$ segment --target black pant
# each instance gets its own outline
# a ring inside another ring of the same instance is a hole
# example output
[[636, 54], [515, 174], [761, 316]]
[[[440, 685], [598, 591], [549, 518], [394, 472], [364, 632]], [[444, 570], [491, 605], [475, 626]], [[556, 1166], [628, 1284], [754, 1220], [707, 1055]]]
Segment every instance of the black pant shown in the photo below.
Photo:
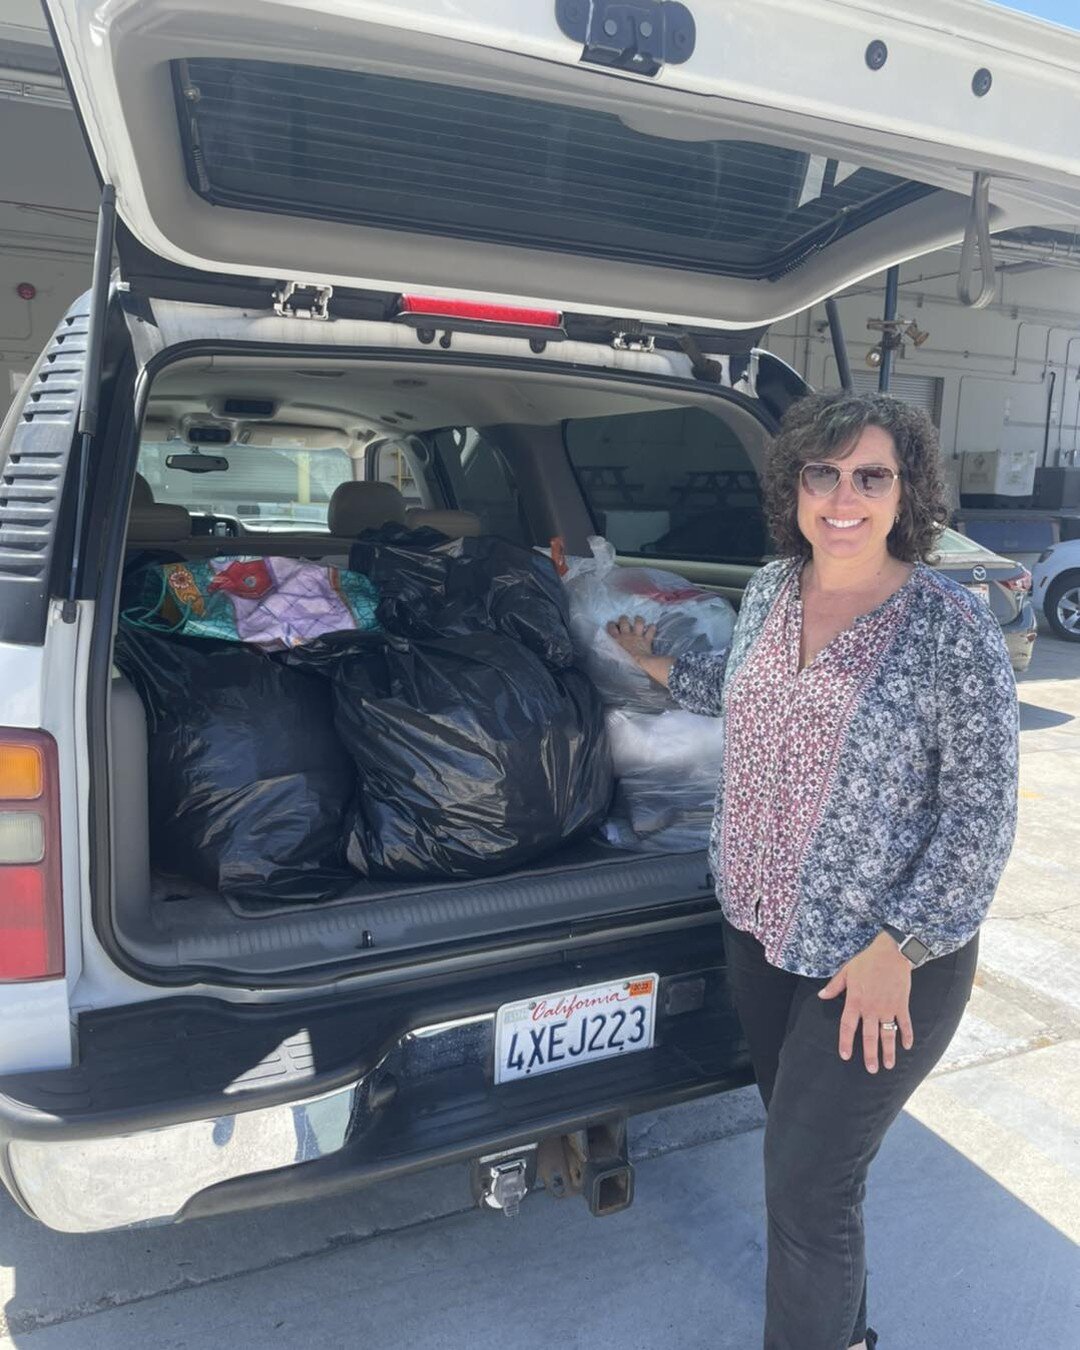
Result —
[[845, 995], [824, 1002], [816, 996], [826, 981], [795, 975], [767, 964], [760, 942], [724, 923], [729, 979], [767, 1112], [764, 1151], [768, 1233], [765, 1350], [845, 1350], [866, 1336], [866, 1277], [862, 1208], [867, 1172], [887, 1130], [913, 1092], [938, 1061], [955, 1033], [970, 994], [977, 960], [978, 937], [953, 954], [936, 959], [913, 972], [910, 1009], [915, 1039], [911, 1052], [898, 1045], [896, 1068], [869, 1074], [862, 1059], [861, 1027], [851, 1060], [843, 1061], [838, 1054], [839, 1025]]

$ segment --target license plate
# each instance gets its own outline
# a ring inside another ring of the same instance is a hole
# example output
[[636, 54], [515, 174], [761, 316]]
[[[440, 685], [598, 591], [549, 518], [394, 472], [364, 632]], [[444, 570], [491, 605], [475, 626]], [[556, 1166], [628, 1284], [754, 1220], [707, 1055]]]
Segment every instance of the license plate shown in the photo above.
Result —
[[497, 1012], [495, 1046], [495, 1082], [500, 1084], [648, 1049], [653, 1045], [658, 975], [648, 974], [622, 980], [563, 991], [503, 1005]]
[[988, 583], [974, 583], [966, 585], [966, 589], [976, 595], [989, 604], [990, 600], [990, 588]]

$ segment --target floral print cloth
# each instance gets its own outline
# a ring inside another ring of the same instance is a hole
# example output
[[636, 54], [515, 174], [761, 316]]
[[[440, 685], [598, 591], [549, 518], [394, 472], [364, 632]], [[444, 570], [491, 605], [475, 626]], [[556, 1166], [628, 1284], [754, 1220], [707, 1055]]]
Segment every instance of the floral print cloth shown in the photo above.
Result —
[[799, 670], [802, 617], [798, 560], [782, 559], [760, 569], [747, 588], [729, 652], [679, 657], [671, 671], [669, 691], [680, 706], [697, 713], [726, 714], [726, 745], [708, 854], [719, 900], [730, 923], [760, 939], [770, 964], [808, 977], [830, 977], [889, 925], [919, 936], [938, 957], [970, 940], [985, 915], [1009, 855], [1015, 831], [1018, 759], [1018, 706], [1014, 678], [998, 622], [984, 601], [920, 563], [900, 590], [833, 640], [804, 670]]
[[253, 556], [151, 565], [140, 576], [138, 601], [125, 610], [124, 618], [135, 625], [161, 631], [247, 643], [268, 651], [293, 648], [329, 633], [354, 630], [379, 631], [377, 613], [378, 595], [372, 582], [362, 574], [301, 559]]

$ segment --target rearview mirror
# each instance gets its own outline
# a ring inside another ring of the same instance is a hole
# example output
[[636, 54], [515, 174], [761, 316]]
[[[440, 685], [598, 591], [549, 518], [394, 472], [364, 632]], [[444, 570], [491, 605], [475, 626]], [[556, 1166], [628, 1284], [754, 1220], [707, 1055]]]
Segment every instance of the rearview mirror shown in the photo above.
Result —
[[230, 468], [229, 460], [223, 456], [195, 452], [170, 454], [166, 458], [166, 468], [192, 473], [224, 472]]

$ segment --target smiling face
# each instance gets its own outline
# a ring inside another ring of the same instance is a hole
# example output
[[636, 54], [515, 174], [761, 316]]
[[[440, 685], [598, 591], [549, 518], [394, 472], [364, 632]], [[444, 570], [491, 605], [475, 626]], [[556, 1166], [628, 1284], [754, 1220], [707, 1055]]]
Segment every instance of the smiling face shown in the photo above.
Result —
[[861, 466], [880, 465], [901, 472], [901, 467], [892, 437], [882, 428], [870, 425], [861, 432], [850, 455], [828, 459], [844, 472], [836, 489], [826, 497], [814, 496], [799, 482], [797, 516], [799, 529], [816, 555], [823, 554], [835, 559], [863, 563], [886, 555], [888, 538], [900, 506], [902, 480], [895, 480], [884, 498], [872, 499], [863, 496], [852, 486], [851, 471]]

